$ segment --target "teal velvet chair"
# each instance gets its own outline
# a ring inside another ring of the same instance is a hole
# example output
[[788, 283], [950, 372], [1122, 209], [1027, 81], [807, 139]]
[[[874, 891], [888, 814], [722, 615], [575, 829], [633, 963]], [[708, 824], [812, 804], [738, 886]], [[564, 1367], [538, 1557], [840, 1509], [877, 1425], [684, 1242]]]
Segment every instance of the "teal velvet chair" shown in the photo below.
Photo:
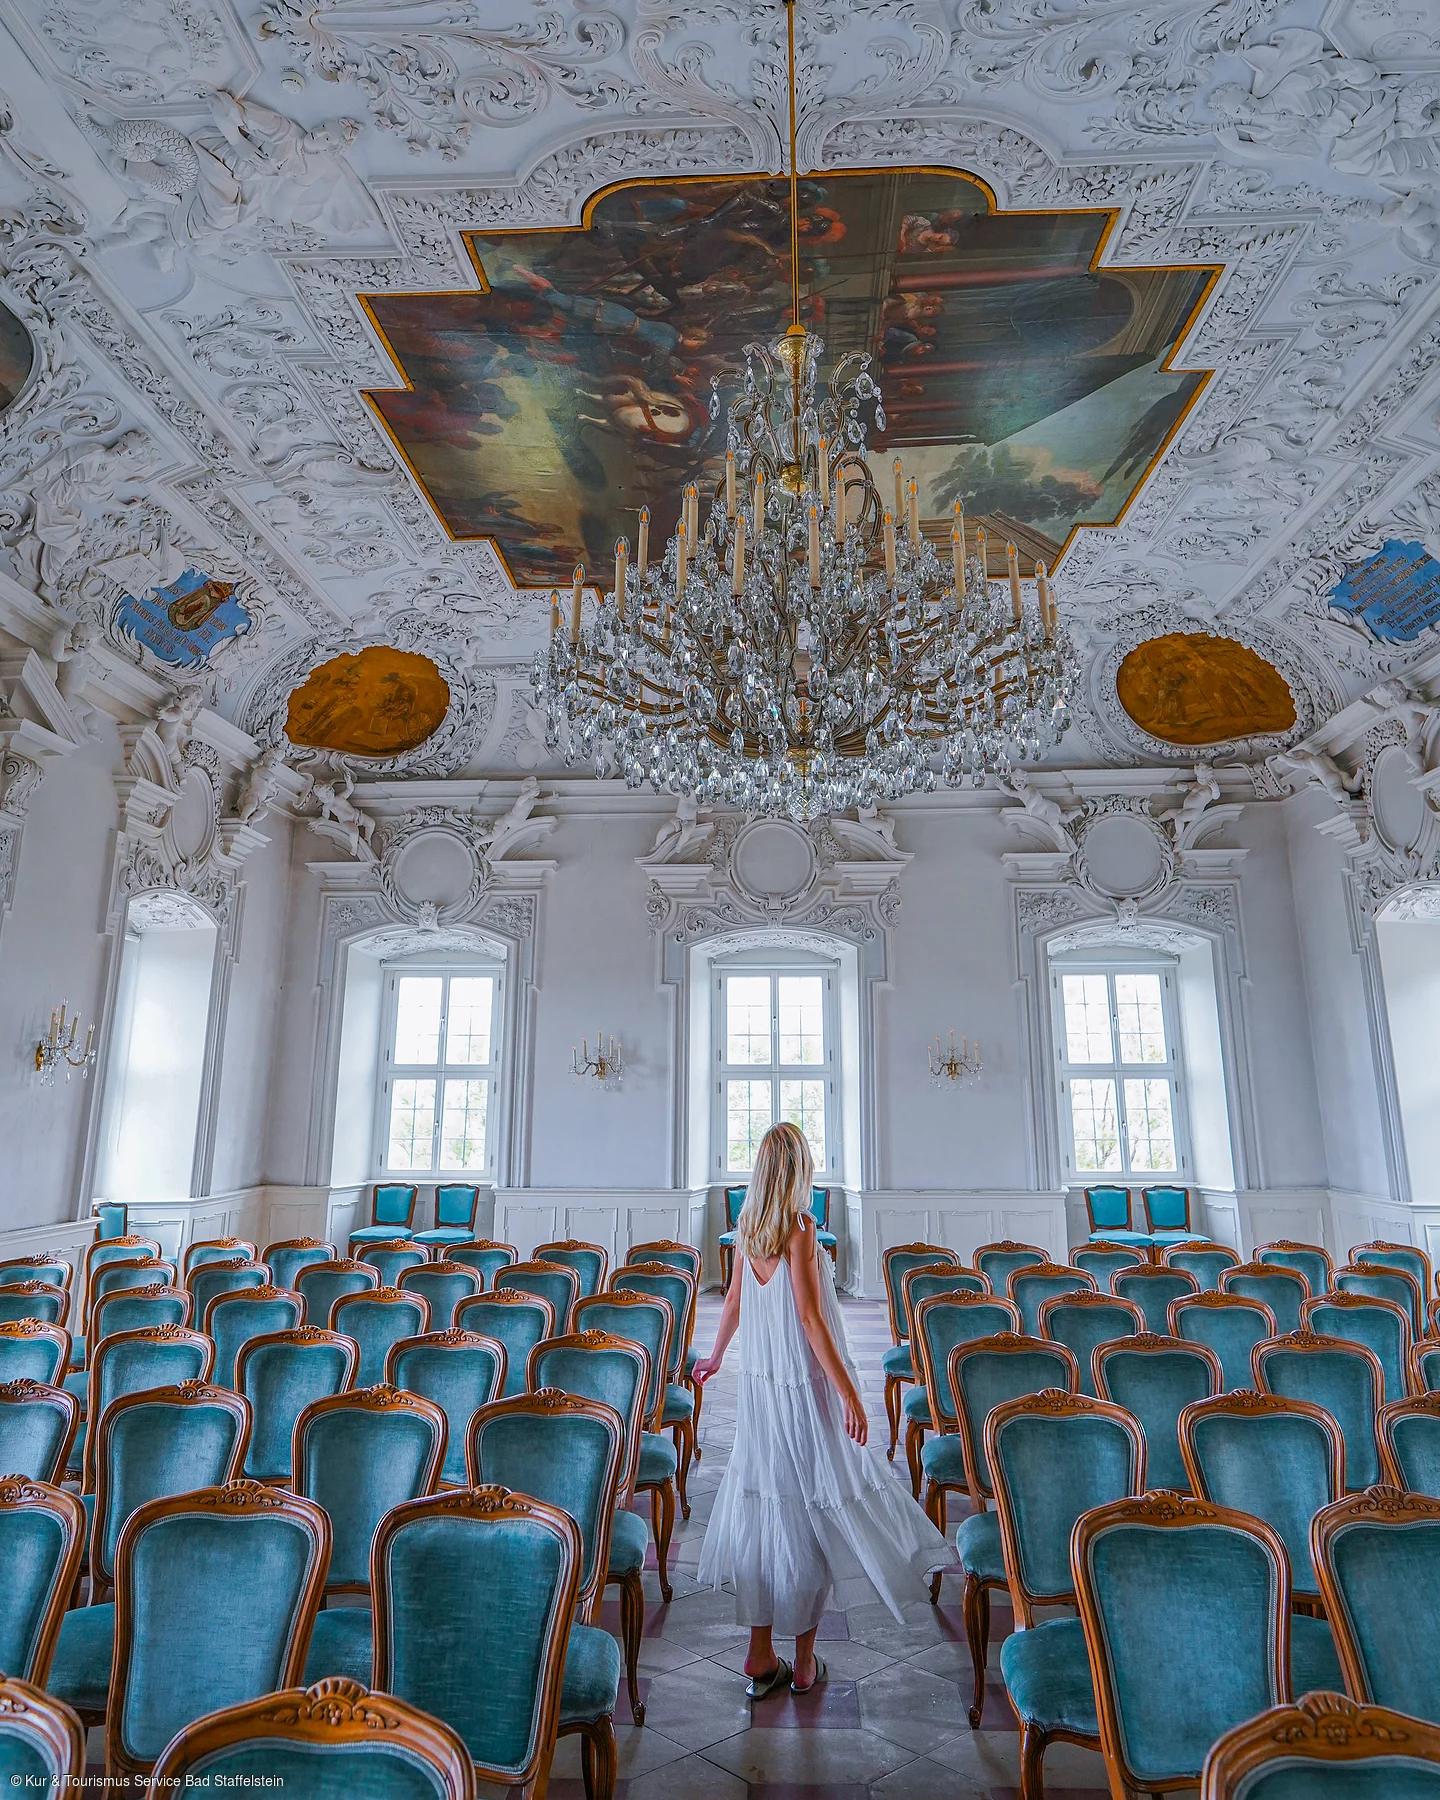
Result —
[[548, 1300], [554, 1310], [556, 1332], [562, 1335], [569, 1331], [572, 1311], [579, 1294], [579, 1277], [573, 1269], [561, 1264], [547, 1264], [532, 1260], [509, 1264], [497, 1271], [494, 1280], [494, 1292], [515, 1291], [539, 1296]]
[[[624, 1266], [633, 1266], [649, 1262], [682, 1270], [694, 1278], [698, 1295], [703, 1273], [703, 1259], [701, 1251], [694, 1246], [673, 1240], [658, 1240], [647, 1243], [632, 1245], [624, 1257]], [[702, 1459], [702, 1449], [699, 1439], [699, 1427], [705, 1389], [694, 1382], [692, 1371], [701, 1354], [692, 1337], [685, 1350], [683, 1379], [692, 1397], [694, 1434], [693, 1453], [696, 1463]]]
[[1440, 1500], [1440, 1394], [1428, 1392], [1384, 1405], [1376, 1418], [1383, 1483]]
[[220, 1385], [234, 1388], [236, 1360], [240, 1349], [252, 1338], [295, 1329], [305, 1322], [306, 1303], [299, 1293], [264, 1284], [255, 1288], [215, 1296], [207, 1305], [203, 1328], [215, 1343], [215, 1366], [213, 1379]]
[[689, 1273], [664, 1264], [627, 1264], [615, 1272], [611, 1291], [639, 1293], [668, 1300], [677, 1323], [670, 1343], [661, 1428], [670, 1430], [678, 1459], [677, 1490], [682, 1518], [690, 1518], [687, 1488], [688, 1471], [696, 1448], [694, 1429], [694, 1389], [685, 1383], [687, 1357], [693, 1334], [696, 1314], [697, 1284]]
[[1378, 1486], [1346, 1498], [1316, 1515], [1311, 1527], [1311, 1545], [1322, 1598], [1333, 1631], [1346, 1691], [1354, 1698], [1440, 1725], [1440, 1659], [1435, 1653], [1437, 1635], [1435, 1598], [1440, 1582], [1440, 1500]]
[[193, 1315], [193, 1301], [188, 1291], [179, 1287], [157, 1284], [105, 1295], [93, 1309], [90, 1322], [89, 1342], [96, 1345], [106, 1336], [151, 1326], [170, 1324], [189, 1326]]
[[457, 1327], [451, 1326], [398, 1341], [388, 1352], [385, 1373], [386, 1385], [425, 1397], [441, 1408], [447, 1423], [446, 1451], [439, 1479], [450, 1486], [464, 1483], [466, 1430], [475, 1411], [497, 1399], [505, 1384], [507, 1365], [505, 1346], [497, 1340]]
[[204, 1321], [211, 1302], [219, 1295], [270, 1286], [269, 1272], [264, 1264], [248, 1260], [228, 1262], [217, 1261], [198, 1266], [187, 1278], [184, 1284], [192, 1294], [194, 1319]]
[[448, 1250], [446, 1260], [473, 1268], [480, 1275], [483, 1291], [493, 1291], [495, 1274], [501, 1269], [518, 1261], [518, 1253], [514, 1246], [491, 1240], [476, 1240]]
[[161, 1248], [159, 1240], [128, 1232], [120, 1236], [92, 1243], [85, 1252], [84, 1267], [84, 1290], [88, 1309], [96, 1271], [112, 1260], [132, 1261], [144, 1257], [160, 1258]]
[[915, 1269], [959, 1268], [960, 1259], [956, 1251], [916, 1242], [888, 1247], [882, 1253], [882, 1270], [892, 1343], [891, 1348], [881, 1353], [885, 1401], [890, 1434], [887, 1456], [893, 1460], [898, 1437], [902, 1386], [915, 1383], [917, 1376], [910, 1345], [910, 1324], [902, 1303], [901, 1283], [905, 1274]]
[[1430, 1335], [1412, 1345], [1409, 1362], [1410, 1392], [1419, 1394], [1440, 1391], [1440, 1337]]
[[245, 1477], [276, 1485], [288, 1485], [292, 1475], [294, 1426], [311, 1403], [351, 1390], [359, 1360], [359, 1345], [345, 1335], [309, 1325], [249, 1339], [237, 1353], [235, 1385], [252, 1407], [252, 1431], [244, 1465]]
[[436, 1222], [434, 1226], [413, 1234], [414, 1241], [432, 1252], [471, 1242], [474, 1238], [480, 1191], [476, 1184], [441, 1183], [436, 1187]]
[[186, 1279], [195, 1268], [213, 1262], [232, 1262], [237, 1259], [249, 1262], [257, 1261], [257, 1246], [252, 1242], [236, 1237], [226, 1237], [213, 1240], [199, 1240], [191, 1243], [184, 1251], [181, 1266], [182, 1277]]
[[1103, 1241], [1142, 1248], [1148, 1253], [1151, 1240], [1148, 1232], [1135, 1229], [1132, 1222], [1131, 1195], [1128, 1187], [1109, 1184], [1102, 1184], [1082, 1189], [1090, 1225], [1090, 1242]]
[[356, 1386], [364, 1389], [383, 1381], [388, 1352], [397, 1341], [426, 1333], [430, 1327], [429, 1305], [422, 1294], [382, 1287], [372, 1291], [338, 1298], [332, 1306], [328, 1326], [354, 1339], [359, 1346], [360, 1358]]
[[556, 1263], [575, 1270], [579, 1284], [577, 1298], [586, 1298], [604, 1289], [609, 1271], [609, 1254], [603, 1247], [578, 1240], [562, 1240], [537, 1246], [532, 1257], [534, 1261]]
[[1162, 1252], [1161, 1266], [1182, 1269], [1194, 1276], [1200, 1292], [1220, 1292], [1220, 1274], [1225, 1270], [1238, 1266], [1242, 1259], [1234, 1250], [1220, 1244], [1184, 1241], [1166, 1245]]
[[[902, 1334], [901, 1340], [882, 1355], [882, 1368], [885, 1373], [885, 1400], [891, 1436], [886, 1455], [893, 1460], [906, 1398], [903, 1388], [921, 1381], [912, 1340], [914, 1310], [921, 1300], [942, 1294], [971, 1293], [989, 1294], [989, 1280], [975, 1272], [962, 1269], [957, 1258], [951, 1261], [924, 1262], [903, 1267], [899, 1276], [898, 1324]], [[919, 1415], [923, 1429], [928, 1429], [928, 1410]]]
[[963, 1453], [953, 1395], [949, 1382], [949, 1354], [957, 1344], [1020, 1330], [1019, 1313], [1014, 1301], [956, 1290], [922, 1297], [913, 1305], [913, 1346], [921, 1378], [904, 1403], [907, 1416], [906, 1453], [913, 1495], [918, 1500], [924, 1487], [927, 1509], [943, 1532], [946, 1528], [946, 1494], [966, 1490]]
[[1305, 1276], [1311, 1298], [1329, 1293], [1332, 1285], [1333, 1263], [1329, 1253], [1321, 1246], [1292, 1240], [1283, 1239], [1255, 1248], [1252, 1261], [1263, 1264], [1289, 1268]]
[[1041, 1304], [1050, 1298], [1082, 1292], [1097, 1292], [1097, 1284], [1094, 1277], [1082, 1269], [1047, 1263], [1016, 1269], [1007, 1280], [1007, 1295], [1018, 1310], [1023, 1335], [1039, 1336], [1039, 1313]]
[[1099, 1750], [1099, 1728], [1082, 1625], [1076, 1617], [1038, 1621], [1035, 1610], [1076, 1603], [1068, 1551], [1075, 1521], [1086, 1511], [1145, 1491], [1145, 1437], [1137, 1422], [1122, 1409], [1091, 1397], [1050, 1390], [1000, 1403], [985, 1421], [984, 1440], [1016, 1628], [1001, 1645], [999, 1666], [1020, 1725], [1020, 1781], [1024, 1800], [1043, 1796], [1043, 1756], [1050, 1741], [1066, 1741]]
[[295, 1278], [295, 1289], [305, 1298], [307, 1321], [327, 1327], [335, 1300], [351, 1294], [374, 1291], [381, 1285], [378, 1270], [351, 1257], [309, 1264], [301, 1268]]
[[1377, 1240], [1354, 1246], [1349, 1251], [1350, 1265], [1362, 1264], [1403, 1269], [1415, 1279], [1422, 1296], [1428, 1298], [1432, 1291], [1432, 1274], [1430, 1258], [1424, 1250], [1415, 1245]]
[[28, 1318], [24, 1320], [0, 1323], [0, 1383], [29, 1380], [48, 1385], [60, 1383], [68, 1364], [71, 1342], [70, 1333], [63, 1327]]
[[[962, 1615], [975, 1678], [969, 1716], [972, 1728], [980, 1727], [989, 1639], [991, 1591], [1008, 1587], [997, 1513], [987, 1508], [994, 1487], [985, 1448], [984, 1426], [992, 1410], [1003, 1402], [1057, 1387], [1072, 1395], [1078, 1391], [1079, 1372], [1072, 1353], [1062, 1345], [1004, 1332], [953, 1347], [948, 1356], [949, 1381], [956, 1403], [966, 1485], [975, 1511], [960, 1523], [954, 1540], [963, 1579]], [[931, 1603], [938, 1599], [942, 1576], [938, 1572], [931, 1580]]]
[[80, 1399], [64, 1388], [27, 1381], [0, 1383], [0, 1469], [32, 1481], [57, 1484], [63, 1477], [82, 1412]]
[[441, 1260], [403, 1270], [397, 1285], [402, 1291], [417, 1293], [425, 1298], [429, 1306], [432, 1331], [445, 1330], [454, 1324], [456, 1308], [462, 1301], [476, 1297], [482, 1292], [482, 1279], [478, 1271], [465, 1265]]
[[30, 1317], [38, 1318], [47, 1323], [65, 1325], [68, 1317], [70, 1300], [67, 1290], [57, 1285], [37, 1280], [0, 1285], [0, 1322], [8, 1322]]
[[67, 1260], [50, 1254], [37, 1254], [7, 1261], [0, 1257], [0, 1284], [8, 1284], [32, 1280], [41, 1280], [70, 1292], [72, 1285], [73, 1269]]
[[47, 1680], [65, 1610], [80, 1573], [85, 1538], [85, 1511], [76, 1496], [62, 1489], [11, 1474], [0, 1477], [0, 1567], [5, 1573], [0, 1585], [0, 1671], [42, 1687]]
[[1311, 1297], [1308, 1281], [1298, 1270], [1274, 1264], [1252, 1262], [1224, 1271], [1220, 1278], [1221, 1291], [1260, 1301], [1269, 1306], [1276, 1320], [1279, 1332], [1286, 1335], [1299, 1329], [1302, 1305]]
[[92, 1216], [97, 1222], [97, 1241], [105, 1241], [124, 1236], [128, 1231], [128, 1204], [99, 1201], [92, 1203]]
[[382, 1287], [398, 1286], [400, 1274], [412, 1269], [426, 1266], [430, 1260], [428, 1252], [409, 1239], [363, 1243], [357, 1248], [356, 1259], [377, 1269]]
[[1210, 1746], [1229, 1728], [1290, 1697], [1289, 1642], [1291, 1598], [1288, 1562], [1282, 1541], [1271, 1528], [1250, 1516], [1174, 1493], [1154, 1492], [1089, 1510], [1077, 1520], [1071, 1547], [1072, 1571], [1093, 1679], [1103, 1747], [1113, 1791], [1147, 1793], [1198, 1781]]
[[[1345, 1495], [1344, 1439], [1335, 1420], [1319, 1406], [1251, 1390], [1243, 1390], [1187, 1406], [1180, 1418], [1180, 1444], [1190, 1487], [1197, 1497], [1261, 1518], [1280, 1535], [1289, 1557], [1293, 1597], [1318, 1601], [1319, 1591], [1310, 1556], [1309, 1529], [1313, 1515]], [[1297, 1666], [1295, 1686], [1302, 1690], [1333, 1683], [1303, 1680]], [[1299, 1659], [1304, 1647], [1294, 1638], [1291, 1654]]]
[[973, 1261], [975, 1270], [986, 1278], [993, 1294], [1006, 1295], [1009, 1277], [1016, 1269], [1050, 1262], [1048, 1254], [1037, 1246], [1028, 1245], [1009, 1240], [1002, 1240], [981, 1246], [976, 1251]]
[[[1384, 1377], [1384, 1402], [1405, 1398], [1408, 1391], [1408, 1366], [1411, 1338], [1408, 1310], [1396, 1301], [1366, 1294], [1340, 1290], [1307, 1303], [1302, 1307], [1302, 1329], [1359, 1343], [1373, 1350], [1380, 1362]], [[1384, 1271], [1381, 1279], [1398, 1275], [1399, 1271]]]
[[1206, 1347], [1169, 1336], [1146, 1333], [1097, 1347], [1092, 1354], [1092, 1374], [1097, 1395], [1128, 1410], [1142, 1425], [1147, 1443], [1147, 1480], [1152, 1488], [1185, 1491], [1189, 1484], [1179, 1445], [1178, 1424], [1186, 1405], [1215, 1397], [1222, 1391], [1223, 1377], [1218, 1357]]
[[647, 1536], [644, 1520], [628, 1508], [634, 1492], [651, 1370], [649, 1355], [642, 1345], [595, 1328], [538, 1344], [531, 1353], [527, 1370], [527, 1390], [532, 1393], [549, 1388], [613, 1406], [624, 1427], [626, 1448], [624, 1469], [612, 1525], [606, 1583], [619, 1585], [621, 1634], [632, 1719], [637, 1726], [645, 1722], [645, 1706], [639, 1695], [639, 1656], [643, 1634], [645, 1602], [642, 1580]]
[[92, 1314], [102, 1298], [110, 1294], [158, 1285], [173, 1285], [177, 1276], [174, 1261], [147, 1256], [124, 1259], [114, 1259], [95, 1270], [88, 1296], [88, 1306]]
[[1110, 1277], [1121, 1270], [1146, 1265], [1149, 1260], [1144, 1250], [1138, 1247], [1100, 1239], [1074, 1247], [1069, 1259], [1073, 1266], [1083, 1270], [1094, 1278], [1097, 1291], [1110, 1292]]
[[109, 1335], [97, 1342], [87, 1375], [86, 1424], [71, 1457], [83, 1467], [82, 1491], [88, 1495], [96, 1491], [97, 1426], [108, 1408], [121, 1397], [153, 1389], [175, 1389], [187, 1383], [206, 1383], [212, 1378], [215, 1356], [214, 1342], [205, 1334], [175, 1325], [141, 1327], [133, 1331]]
[[1168, 1320], [1170, 1335], [1211, 1348], [1220, 1360], [1225, 1391], [1249, 1388], [1254, 1384], [1251, 1356], [1254, 1346], [1278, 1335], [1276, 1320], [1269, 1307], [1262, 1302], [1220, 1292], [1207, 1290], [1171, 1303]]
[[1335, 1272], [1332, 1289], [1339, 1293], [1385, 1299], [1401, 1306], [1406, 1315], [1413, 1340], [1423, 1336], [1425, 1327], [1425, 1296], [1415, 1279], [1406, 1269], [1375, 1264], [1360, 1263], [1343, 1267]]
[[417, 1186], [401, 1183], [380, 1183], [372, 1188], [371, 1222], [350, 1232], [348, 1241], [351, 1246], [414, 1236], [413, 1221], [418, 1192]]
[[530, 1351], [540, 1340], [557, 1335], [554, 1307], [546, 1298], [517, 1290], [492, 1291], [459, 1303], [455, 1310], [455, 1323], [457, 1327], [502, 1343], [506, 1354], [506, 1373], [501, 1397], [511, 1397], [525, 1391], [525, 1372]]
[[1164, 1184], [1142, 1187], [1141, 1198], [1145, 1216], [1146, 1229], [1157, 1246], [1165, 1243], [1204, 1238], [1206, 1234], [1194, 1230], [1191, 1223], [1191, 1192], [1187, 1187]]
[[259, 1782], [279, 1782], [278, 1792], [318, 1800], [475, 1800], [474, 1770], [466, 1745], [448, 1726], [387, 1694], [372, 1693], [360, 1683], [338, 1680], [282, 1691], [208, 1715], [178, 1732], [154, 1768], [156, 1793], [252, 1791]]
[[1075, 1355], [1080, 1374], [1080, 1394], [1090, 1398], [1096, 1398], [1091, 1364], [1091, 1353], [1098, 1345], [1140, 1334], [1145, 1330], [1144, 1317], [1138, 1304], [1107, 1293], [1080, 1293], [1058, 1296], [1043, 1303], [1040, 1309], [1038, 1336], [1063, 1344]]
[[318, 1263], [333, 1261], [337, 1257], [336, 1247], [331, 1243], [309, 1237], [278, 1241], [267, 1246], [261, 1258], [270, 1269], [273, 1285], [289, 1290], [298, 1291], [297, 1278], [301, 1270]]
[[78, 1717], [68, 1708], [28, 1682], [0, 1675], [0, 1789], [27, 1788], [39, 1793], [80, 1792], [85, 1774], [85, 1730]]
[[311, 1625], [320, 1599], [328, 1550], [328, 1524], [322, 1511], [302, 1498], [242, 1480], [162, 1498], [143, 1506], [130, 1521], [118, 1545], [113, 1626], [114, 1657], [106, 1725], [106, 1773], [111, 1778], [146, 1775], [180, 1729], [214, 1712], [297, 1684]]
[[[464, 1741], [479, 1779], [518, 1789], [524, 1800], [531, 1800], [547, 1778], [554, 1747], [562, 1680], [583, 1555], [580, 1527], [558, 1508], [499, 1488], [463, 1489], [403, 1504], [383, 1519], [372, 1552], [375, 1623], [375, 1687], [448, 1724]], [[494, 1655], [495, 1621], [504, 1620], [505, 1655]], [[606, 1770], [593, 1771], [599, 1793]]]
[[838, 1260], [838, 1237], [830, 1228], [830, 1204], [832, 1191], [830, 1187], [813, 1186], [811, 1190], [811, 1202], [808, 1210], [816, 1225], [817, 1242], [831, 1257], [833, 1262]]
[[725, 1188], [726, 1229], [719, 1235], [718, 1245], [722, 1282], [722, 1293], [727, 1291], [732, 1277], [738, 1219], [748, 1190], [743, 1186]]
[[[325, 1593], [367, 1593], [370, 1583], [370, 1556], [377, 1526], [395, 1505], [434, 1493], [445, 1455], [447, 1431], [444, 1410], [426, 1398], [382, 1385], [346, 1392], [310, 1404], [295, 1427], [291, 1490], [318, 1503], [330, 1519], [332, 1543]], [[370, 1606], [348, 1605], [322, 1610], [315, 1623], [304, 1668], [307, 1684], [331, 1675], [369, 1683], [372, 1653], [372, 1618]]]
[[1140, 1269], [1119, 1271], [1111, 1278], [1111, 1291], [1117, 1296], [1138, 1303], [1145, 1319], [1147, 1331], [1158, 1336], [1168, 1335], [1168, 1310], [1171, 1302], [1198, 1293], [1198, 1284], [1194, 1276], [1184, 1269], [1150, 1266]]
[[1376, 1426], [1377, 1413], [1383, 1401], [1384, 1379], [1380, 1361], [1368, 1347], [1348, 1340], [1301, 1331], [1261, 1343], [1252, 1353], [1254, 1384], [1259, 1390], [1314, 1403], [1330, 1414], [1339, 1424], [1345, 1443], [1345, 1471], [1348, 1491], [1355, 1492], [1375, 1484], [1380, 1475]]
[[1361, 1706], [1339, 1693], [1308, 1693], [1293, 1705], [1277, 1707], [1233, 1728], [1215, 1743], [1205, 1761], [1200, 1800], [1440, 1800], [1440, 1728], [1388, 1709]]

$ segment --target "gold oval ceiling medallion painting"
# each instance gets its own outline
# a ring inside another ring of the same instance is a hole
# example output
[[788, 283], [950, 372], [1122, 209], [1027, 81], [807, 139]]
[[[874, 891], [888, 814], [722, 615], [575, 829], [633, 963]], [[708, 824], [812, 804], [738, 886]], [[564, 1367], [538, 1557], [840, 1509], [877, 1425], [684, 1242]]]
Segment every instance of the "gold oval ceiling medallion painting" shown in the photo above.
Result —
[[1231, 639], [1202, 634], [1172, 633], [1144, 642], [1124, 657], [1116, 676], [1117, 693], [1124, 710], [1137, 725], [1159, 739], [1176, 745], [1205, 746], [1237, 738], [1284, 732], [1295, 724], [1297, 715], [1290, 689], [1277, 669], [1245, 645]]
[[355, 755], [389, 757], [413, 749], [425, 741], [442, 722], [450, 704], [450, 689], [434, 663], [425, 656], [384, 646], [370, 646], [357, 653], [338, 656], [318, 667], [290, 695], [285, 732], [292, 744]]

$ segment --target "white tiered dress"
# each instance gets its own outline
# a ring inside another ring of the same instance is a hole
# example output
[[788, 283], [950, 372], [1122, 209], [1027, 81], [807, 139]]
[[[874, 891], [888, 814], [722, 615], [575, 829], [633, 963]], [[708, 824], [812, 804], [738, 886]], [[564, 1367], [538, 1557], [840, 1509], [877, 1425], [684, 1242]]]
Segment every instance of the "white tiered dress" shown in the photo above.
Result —
[[[787, 1260], [763, 1283], [743, 1256], [737, 1259], [736, 1278], [742, 1281], [738, 1332], [739, 1392], [734, 1447], [709, 1521], [698, 1570], [700, 1584], [734, 1587], [738, 1625], [771, 1627], [782, 1636], [796, 1636], [818, 1626], [824, 1611], [883, 1601], [900, 1620], [902, 1605], [924, 1598], [929, 1574], [958, 1560], [952, 1547], [876, 1455], [847, 1437], [842, 1403], [811, 1350], [797, 1311]], [[828, 1255], [819, 1255], [821, 1300], [832, 1337], [853, 1380], [855, 1373]]]

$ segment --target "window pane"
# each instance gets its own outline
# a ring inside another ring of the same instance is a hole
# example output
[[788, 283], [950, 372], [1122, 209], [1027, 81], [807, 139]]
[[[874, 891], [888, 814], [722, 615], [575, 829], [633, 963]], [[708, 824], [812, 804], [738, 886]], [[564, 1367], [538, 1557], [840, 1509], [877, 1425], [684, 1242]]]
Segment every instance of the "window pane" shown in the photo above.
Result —
[[445, 1061], [450, 1064], [483, 1064], [491, 1061], [491, 1035], [494, 980], [488, 977], [451, 977], [450, 984]]
[[1119, 1171], [1121, 1167], [1115, 1085], [1112, 1080], [1072, 1080], [1070, 1087], [1076, 1170], [1098, 1172]]
[[[409, 976], [398, 979], [394, 1061], [396, 1065], [434, 1065], [439, 1059], [439, 1038], [443, 979], [438, 976]], [[391, 1167], [410, 1166], [391, 1163]]]
[[1115, 980], [1116, 1008], [1120, 1041], [1120, 1059], [1122, 1063], [1161, 1062], [1167, 1061], [1160, 977], [1157, 973], [1117, 973]]
[[392, 1093], [387, 1168], [393, 1171], [408, 1170], [429, 1170], [432, 1166], [435, 1107], [435, 1080], [399, 1080], [392, 1083]]
[[824, 1062], [824, 1001], [823, 976], [782, 976], [778, 978], [779, 1059], [781, 1064], [819, 1064]]
[[440, 1167], [448, 1171], [481, 1169], [485, 1166], [486, 1124], [489, 1082], [482, 1080], [452, 1080], [445, 1082], [442, 1122]]
[[772, 1085], [770, 1081], [731, 1080], [727, 1084], [727, 1166], [730, 1171], [740, 1172], [752, 1170], [761, 1139], [772, 1123]]
[[[726, 1010], [726, 1062], [730, 1064], [768, 1064], [771, 1060], [771, 981], [769, 976], [753, 977], [728, 977], [725, 986]], [[747, 1168], [751, 1166], [748, 1162], [730, 1166]]]
[[1125, 1103], [1130, 1166], [1136, 1172], [1175, 1172], [1177, 1168], [1169, 1081], [1163, 1078], [1125, 1081]]
[[827, 1166], [825, 1135], [825, 1083], [820, 1080], [789, 1080], [780, 1082], [780, 1118], [798, 1126], [807, 1140], [817, 1169], [822, 1170]]
[[1101, 1063], [1112, 1061], [1108, 984], [1104, 974], [1063, 975], [1062, 988], [1067, 1046], [1067, 1059], [1072, 1063]]

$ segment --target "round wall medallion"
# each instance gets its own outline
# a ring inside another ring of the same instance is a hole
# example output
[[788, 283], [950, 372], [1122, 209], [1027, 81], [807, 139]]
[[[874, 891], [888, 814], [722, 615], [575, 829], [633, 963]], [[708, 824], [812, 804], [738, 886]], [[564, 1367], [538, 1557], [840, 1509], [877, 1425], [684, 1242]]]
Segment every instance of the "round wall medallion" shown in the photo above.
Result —
[[431, 902], [441, 911], [459, 904], [470, 891], [477, 874], [475, 859], [469, 848], [453, 833], [436, 830], [420, 832], [405, 843], [395, 858], [392, 880], [400, 897], [415, 908]]
[[811, 886], [816, 869], [815, 851], [810, 836], [793, 825], [780, 820], [759, 820], [745, 827], [735, 840], [731, 861], [733, 878], [744, 893], [762, 907], [772, 911], [794, 902]]
[[1372, 816], [1377, 833], [1389, 849], [1402, 853], [1415, 849], [1425, 829], [1427, 809], [1425, 800], [1412, 784], [1416, 771], [1405, 751], [1397, 745], [1390, 745], [1376, 758], [1370, 782], [1369, 797]]
[[370, 646], [357, 653], [338, 656], [316, 668], [290, 695], [285, 730], [291, 744], [362, 756], [389, 757], [413, 749], [430, 737], [444, 719], [450, 703], [450, 689], [434, 662], [426, 656], [385, 646]]
[[208, 846], [214, 827], [214, 797], [210, 782], [201, 770], [192, 768], [186, 774], [181, 791], [170, 813], [169, 830], [177, 856], [187, 861], [202, 853]]
[[1136, 817], [1115, 816], [1098, 818], [1084, 831], [1083, 846], [1084, 879], [1093, 890], [1112, 899], [1140, 899], [1162, 887], [1170, 869], [1159, 833]]
[[1274, 666], [1238, 640], [1201, 633], [1172, 633], [1143, 642], [1125, 656], [1116, 675], [1117, 695], [1126, 714], [1145, 731], [1167, 743], [1189, 746], [1210, 745], [1240, 738], [1283, 733], [1296, 724], [1296, 707], [1288, 685]]

